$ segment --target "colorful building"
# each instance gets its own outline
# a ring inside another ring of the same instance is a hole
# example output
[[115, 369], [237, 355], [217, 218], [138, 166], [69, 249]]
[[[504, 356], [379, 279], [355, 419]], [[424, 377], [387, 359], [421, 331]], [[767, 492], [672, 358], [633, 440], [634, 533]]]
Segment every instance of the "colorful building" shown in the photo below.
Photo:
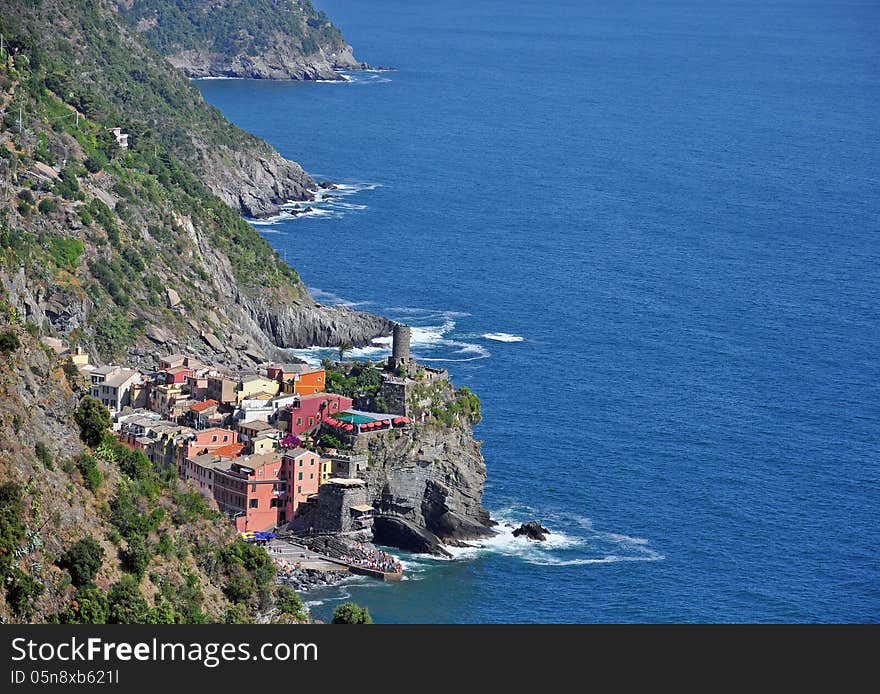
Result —
[[238, 443], [237, 433], [231, 430], [217, 427], [213, 427], [199, 431], [196, 431], [181, 449], [181, 460], [205, 453], [213, 453], [218, 454], [222, 450], [232, 453], [237, 445], [239, 451], [244, 447]]
[[243, 378], [239, 381], [236, 396], [236, 402], [240, 403], [243, 400], [252, 398], [256, 395], [266, 393], [265, 397], [259, 398], [268, 400], [278, 394], [279, 390], [279, 385], [277, 381], [269, 378], [257, 375], [251, 375]]
[[289, 405], [289, 432], [295, 435], [308, 431], [319, 425], [323, 418], [335, 415], [348, 409], [353, 406], [353, 399], [333, 393], [317, 393], [303, 396]]
[[281, 392], [287, 394], [294, 394], [305, 395], [324, 392], [326, 384], [326, 375], [323, 368], [310, 366], [306, 364], [294, 364], [292, 365], [270, 366], [267, 370], [267, 375], [281, 384]]
[[293, 520], [299, 505], [305, 502], [310, 495], [316, 494], [320, 485], [321, 471], [321, 460], [318, 454], [302, 448], [297, 448], [284, 454], [282, 461], [282, 477], [287, 483], [288, 489], [283, 517], [279, 515], [279, 524]]

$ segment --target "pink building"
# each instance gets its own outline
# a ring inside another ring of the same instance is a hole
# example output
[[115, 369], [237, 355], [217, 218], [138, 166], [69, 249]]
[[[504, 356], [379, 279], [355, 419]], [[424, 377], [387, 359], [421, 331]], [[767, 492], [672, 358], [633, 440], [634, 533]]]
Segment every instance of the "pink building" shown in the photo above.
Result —
[[180, 458], [181, 463], [188, 458], [206, 453], [217, 453], [222, 450], [224, 455], [229, 455], [237, 446], [239, 451], [244, 448], [238, 442], [237, 435], [234, 431], [217, 427], [212, 427], [194, 433], [192, 438], [185, 445], [181, 447]]
[[352, 407], [353, 399], [333, 393], [318, 393], [309, 395], [303, 395], [289, 406], [290, 410], [289, 418], [290, 424], [289, 429], [290, 433], [297, 435], [310, 430], [319, 425], [322, 419], [328, 416], [334, 416]]
[[305, 501], [309, 496], [317, 493], [321, 478], [321, 460], [318, 454], [302, 448], [297, 448], [284, 454], [282, 460], [281, 478], [287, 482], [287, 491], [284, 508], [279, 513], [279, 525], [292, 520], [299, 505]]

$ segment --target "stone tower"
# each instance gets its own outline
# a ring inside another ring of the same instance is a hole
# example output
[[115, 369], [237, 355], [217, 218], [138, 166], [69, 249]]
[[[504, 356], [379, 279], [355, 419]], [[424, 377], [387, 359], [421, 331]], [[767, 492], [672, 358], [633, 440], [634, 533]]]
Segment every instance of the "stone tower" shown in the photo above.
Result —
[[400, 366], [406, 366], [411, 363], [410, 348], [412, 330], [410, 326], [399, 324], [394, 324], [393, 331], [392, 354], [388, 359], [388, 366], [389, 370], [394, 371]]

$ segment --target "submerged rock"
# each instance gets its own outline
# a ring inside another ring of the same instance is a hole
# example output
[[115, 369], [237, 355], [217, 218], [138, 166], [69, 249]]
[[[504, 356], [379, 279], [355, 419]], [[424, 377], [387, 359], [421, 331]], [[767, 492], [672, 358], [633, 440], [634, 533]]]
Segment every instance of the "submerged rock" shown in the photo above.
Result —
[[546, 534], [550, 534], [549, 530], [536, 521], [531, 521], [527, 523], [524, 523], [518, 528], [513, 531], [513, 537], [525, 536], [529, 539], [537, 541], [546, 541]]

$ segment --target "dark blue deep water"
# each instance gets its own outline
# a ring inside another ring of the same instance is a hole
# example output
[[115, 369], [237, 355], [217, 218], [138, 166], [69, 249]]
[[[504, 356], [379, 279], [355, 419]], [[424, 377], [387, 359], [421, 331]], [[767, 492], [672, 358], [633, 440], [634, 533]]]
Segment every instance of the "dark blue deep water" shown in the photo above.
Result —
[[347, 183], [345, 196], [323, 203], [314, 215], [258, 226], [324, 302], [347, 302], [418, 325], [415, 353], [449, 367], [457, 383], [469, 385], [483, 397], [484, 421], [477, 429], [490, 473], [484, 503], [500, 521], [542, 520], [554, 533], [551, 545], [539, 548], [506, 535], [451, 562], [405, 556], [409, 580], [394, 586], [363, 582], [308, 595], [314, 614], [326, 618], [338, 600], [352, 596], [382, 622], [878, 621], [880, 617], [880, 307], [880, 6], [874, 1], [693, 0], [412, 2], [319, 0], [364, 61], [399, 67], [398, 72], [357, 74], [348, 85], [205, 80], [198, 85], [233, 121], [264, 138], [317, 176]]

